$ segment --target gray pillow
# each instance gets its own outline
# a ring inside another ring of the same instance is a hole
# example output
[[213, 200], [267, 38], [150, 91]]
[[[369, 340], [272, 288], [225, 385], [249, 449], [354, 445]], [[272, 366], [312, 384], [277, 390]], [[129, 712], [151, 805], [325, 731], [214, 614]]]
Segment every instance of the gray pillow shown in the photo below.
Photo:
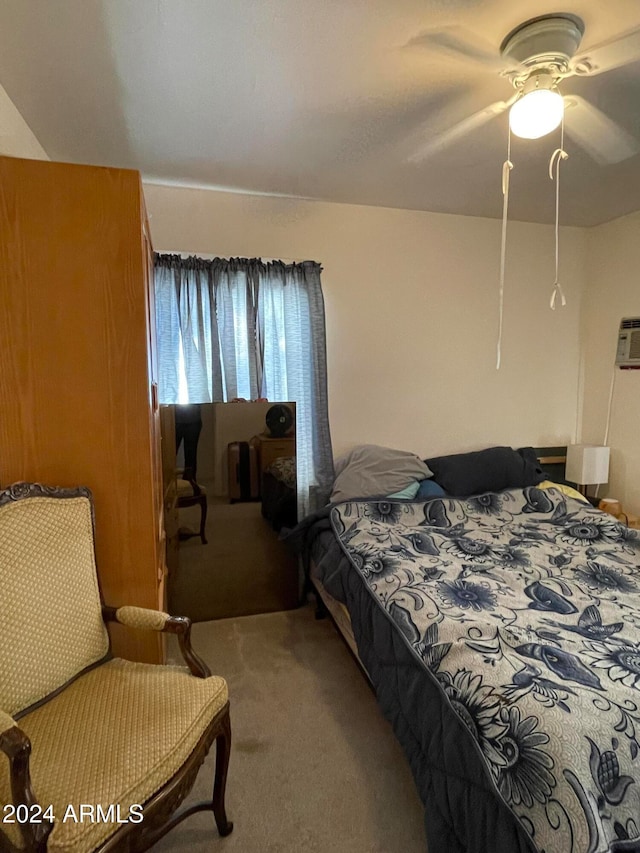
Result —
[[401, 491], [414, 482], [434, 476], [428, 466], [416, 455], [410, 452], [373, 445], [359, 445], [336, 461], [335, 466], [336, 476], [330, 501], [335, 502], [363, 497], [374, 497], [386, 495]]

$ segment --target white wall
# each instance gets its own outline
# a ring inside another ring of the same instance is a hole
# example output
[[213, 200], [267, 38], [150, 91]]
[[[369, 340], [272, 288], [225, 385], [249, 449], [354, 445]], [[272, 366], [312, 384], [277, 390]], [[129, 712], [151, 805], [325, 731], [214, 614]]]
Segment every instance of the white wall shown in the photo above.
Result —
[[640, 317], [640, 211], [589, 230], [587, 237], [587, 256], [588, 284], [585, 295], [582, 334], [584, 358], [584, 390], [582, 440], [588, 443], [603, 443], [612, 375], [615, 379], [608, 442], [611, 448], [610, 483], [600, 494], [618, 498], [627, 512], [640, 515], [640, 372], [614, 369], [618, 329], [621, 317]]
[[2, 86], [0, 86], [0, 155], [26, 158], [31, 159], [50, 159], [17, 109]]
[[[570, 303], [552, 313], [547, 306], [552, 276], [552, 233], [549, 227], [522, 223], [510, 224], [502, 370], [496, 372], [498, 223], [492, 220], [145, 184], [145, 191], [155, 249], [227, 256], [257, 256], [321, 261], [326, 304], [331, 428], [335, 454], [364, 441], [412, 449], [423, 456], [498, 444], [564, 444], [581, 435], [581, 441], [599, 443], [604, 439], [611, 376], [616, 375], [608, 443], [612, 448], [609, 494], [621, 500], [629, 512], [640, 514], [640, 371], [613, 371], [616, 335], [621, 316], [640, 316], [640, 212], [589, 230], [563, 228], [561, 234], [561, 279]], [[4, 89], [0, 85], [0, 154], [37, 159], [50, 159]]]
[[584, 273], [584, 232], [580, 229], [562, 228], [561, 274], [569, 305], [554, 312], [548, 308], [552, 282], [553, 236], [551, 227], [520, 223], [510, 224], [502, 363], [501, 371], [495, 369], [498, 305], [499, 221], [485, 219], [145, 184], [145, 194], [155, 250], [320, 261], [324, 268], [322, 279], [326, 305], [331, 432], [336, 455], [354, 444], [368, 442], [404, 448], [425, 456], [498, 444], [564, 444], [575, 435], [579, 361], [579, 321]]

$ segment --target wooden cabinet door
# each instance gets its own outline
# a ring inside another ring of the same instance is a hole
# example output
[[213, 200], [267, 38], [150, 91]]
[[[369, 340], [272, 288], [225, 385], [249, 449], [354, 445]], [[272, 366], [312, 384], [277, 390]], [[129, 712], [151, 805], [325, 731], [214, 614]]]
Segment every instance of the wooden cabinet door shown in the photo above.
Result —
[[[150, 380], [153, 375], [155, 338], [150, 289], [150, 242], [144, 232], [140, 176], [132, 170], [117, 169], [0, 157], [0, 337], [4, 350], [0, 363], [0, 480], [3, 485], [22, 479], [60, 486], [86, 485], [94, 492], [97, 566], [102, 592], [107, 605], [158, 606], [158, 565], [161, 554], [162, 494], [160, 483], [158, 412], [154, 408]], [[113, 634], [115, 655], [153, 662], [161, 660], [160, 642], [153, 632], [134, 632], [116, 625]]]
[[165, 609], [166, 595], [166, 578], [167, 568], [166, 564], [167, 536], [165, 528], [165, 509], [162, 454], [162, 435], [158, 389], [158, 367], [155, 314], [154, 266], [153, 253], [144, 206], [142, 199], [142, 239], [147, 317], [148, 356], [149, 372], [150, 437], [152, 474], [155, 514], [157, 522], [158, 550], [157, 576], [158, 590], [158, 609]]

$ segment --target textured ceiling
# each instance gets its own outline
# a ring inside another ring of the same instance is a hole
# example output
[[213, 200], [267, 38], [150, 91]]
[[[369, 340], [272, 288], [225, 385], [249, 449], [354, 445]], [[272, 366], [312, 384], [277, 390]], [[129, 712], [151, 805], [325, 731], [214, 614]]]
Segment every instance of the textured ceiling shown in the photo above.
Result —
[[[497, 52], [503, 37], [520, 22], [537, 15], [560, 11], [578, 14], [586, 24], [582, 49], [640, 27], [640, 0], [569, 0], [560, 6], [542, 0], [248, 0], [4, 0], [0, 6], [0, 81], [51, 159], [131, 167], [153, 179], [353, 203], [498, 217], [501, 213], [500, 173], [506, 147], [507, 117], [503, 115], [420, 164], [407, 160], [428, 135], [511, 93], [511, 85], [490, 68], [461, 62], [406, 43], [428, 28], [456, 24], [491, 43]], [[569, 160], [563, 165], [561, 222], [592, 226], [640, 208], [640, 155], [614, 165], [602, 166], [568, 141]], [[517, 219], [550, 223], [553, 218], [554, 191], [546, 171], [555, 140], [514, 143], [511, 213]], [[640, 62], [591, 78], [566, 80], [562, 91], [582, 95], [640, 139]]]

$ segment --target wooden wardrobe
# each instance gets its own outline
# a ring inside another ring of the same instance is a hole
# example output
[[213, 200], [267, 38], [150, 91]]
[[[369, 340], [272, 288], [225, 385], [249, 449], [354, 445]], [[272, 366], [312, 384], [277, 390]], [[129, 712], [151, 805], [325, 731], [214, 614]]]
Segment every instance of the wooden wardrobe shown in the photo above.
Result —
[[[95, 499], [97, 565], [103, 598], [112, 607], [126, 604], [165, 609], [165, 560], [161, 452], [157, 395], [152, 251], [139, 175], [136, 171], [0, 157], [0, 486], [26, 480], [61, 486], [88, 485]], [[114, 653], [132, 659], [159, 663], [164, 657], [160, 635], [114, 626]]]

